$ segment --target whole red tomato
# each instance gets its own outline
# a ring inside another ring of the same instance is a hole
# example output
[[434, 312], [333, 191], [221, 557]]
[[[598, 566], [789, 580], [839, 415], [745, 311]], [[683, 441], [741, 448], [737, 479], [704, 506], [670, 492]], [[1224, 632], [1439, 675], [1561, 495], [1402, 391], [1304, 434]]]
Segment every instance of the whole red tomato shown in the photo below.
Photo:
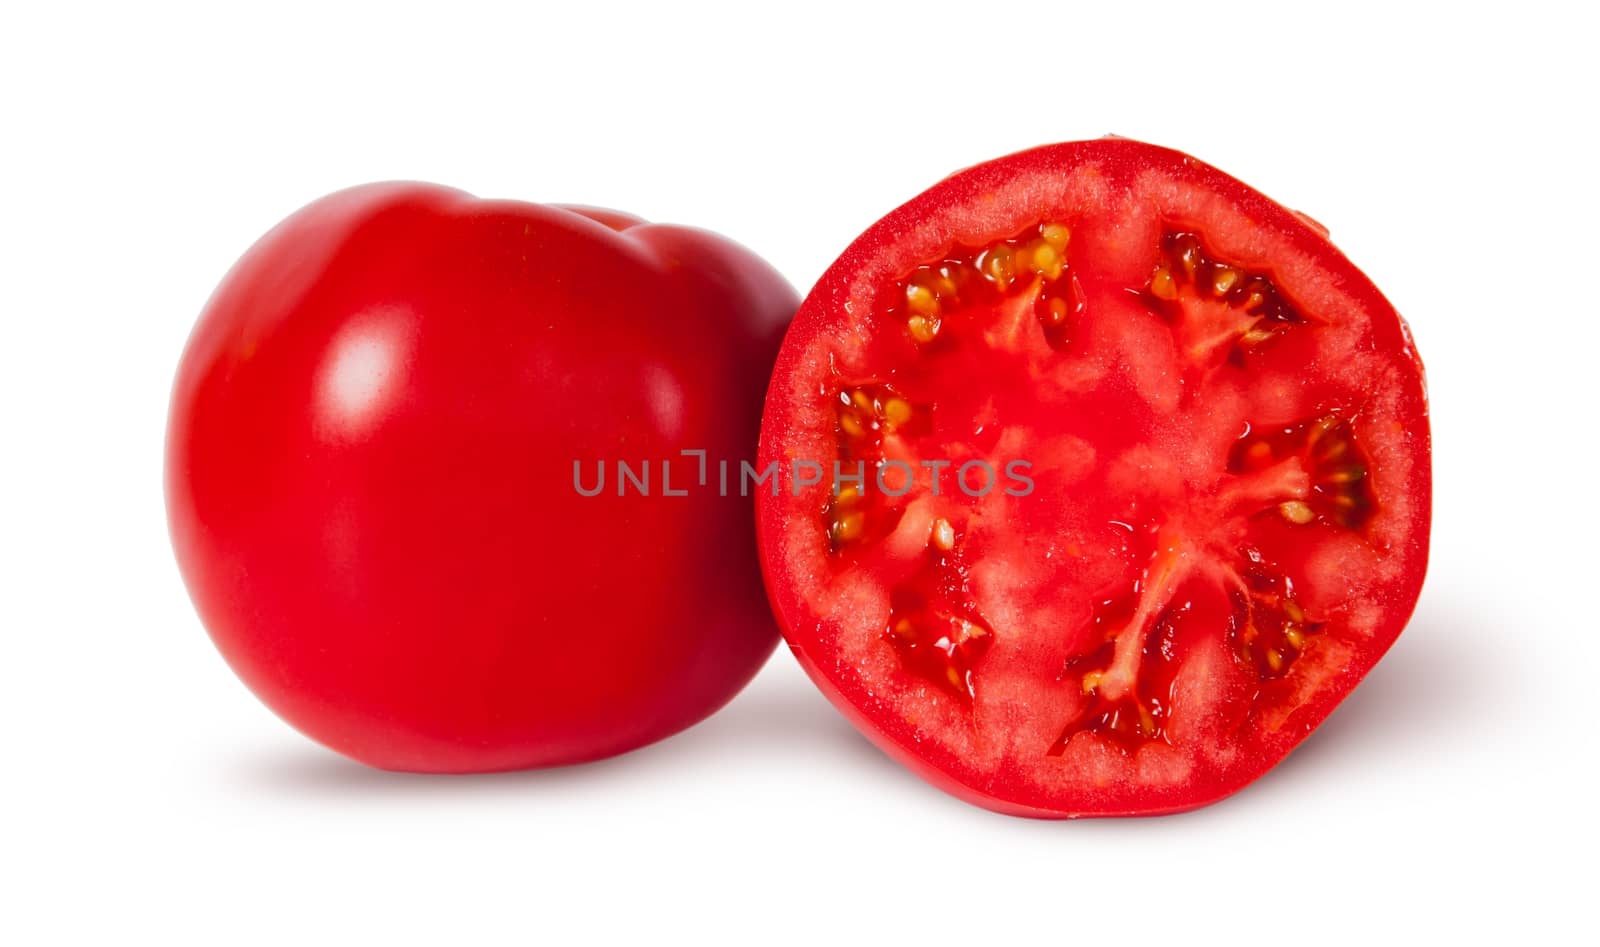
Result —
[[[708, 232], [647, 223], [615, 212], [477, 199], [460, 191], [420, 184], [379, 184], [334, 193], [291, 216], [249, 250], [209, 301], [183, 355], [172, 396], [165, 486], [176, 557], [202, 620], [229, 664], [264, 702], [307, 735], [362, 762], [389, 769], [437, 772], [489, 771], [570, 763], [616, 754], [675, 733], [722, 706], [754, 675], [777, 641], [756, 563], [751, 500], [717, 490], [716, 463], [754, 454], [763, 388], [797, 295], [774, 270], [743, 248]], [[618, 461], [632, 474], [618, 496]]]
[[1431, 484], [1429, 428], [1421, 362], [1396, 311], [1315, 224], [1195, 158], [1124, 138], [1047, 146], [985, 163], [950, 177], [886, 216], [846, 250], [803, 303], [779, 357], [763, 423], [761, 463], [787, 466], [795, 457], [844, 474], [757, 499], [771, 597], [790, 645], [825, 693], [874, 741], [943, 789], [1002, 812], [1045, 817], [1151, 814], [1194, 808], [1234, 792], [1276, 764], [1331, 712], [1397, 638], [1417, 599], [1427, 561]]

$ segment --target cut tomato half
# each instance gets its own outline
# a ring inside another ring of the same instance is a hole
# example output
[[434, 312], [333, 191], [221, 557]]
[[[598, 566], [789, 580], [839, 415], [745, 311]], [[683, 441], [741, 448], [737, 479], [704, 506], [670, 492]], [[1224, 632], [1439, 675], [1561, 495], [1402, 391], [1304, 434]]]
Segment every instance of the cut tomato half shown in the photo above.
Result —
[[1106, 139], [1036, 148], [957, 173], [888, 215], [848, 248], [803, 303], [782, 349], [764, 415], [760, 463], [788, 479], [757, 497], [761, 550], [770, 595], [790, 646], [819, 686], [873, 741], [945, 790], [998, 811], [1044, 817], [1155, 814], [1191, 809], [1229, 795], [1277, 763], [1318, 725], [1391, 645], [1412, 612], [1426, 568], [1430, 511], [1430, 445], [1422, 367], [1405, 324], [1369, 280], [1309, 220], [1190, 156], [1130, 140]]

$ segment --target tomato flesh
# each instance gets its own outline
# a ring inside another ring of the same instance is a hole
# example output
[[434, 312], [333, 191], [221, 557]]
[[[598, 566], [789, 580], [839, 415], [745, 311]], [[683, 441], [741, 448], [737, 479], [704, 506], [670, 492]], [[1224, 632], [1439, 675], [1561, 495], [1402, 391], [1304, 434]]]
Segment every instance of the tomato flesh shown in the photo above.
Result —
[[758, 497], [763, 566], [789, 645], [822, 687], [878, 743], [949, 791], [1002, 811], [1046, 817], [1173, 812], [1222, 798], [1270, 768], [1322, 719], [1394, 640], [1415, 603], [1426, 561], [1429, 489], [1428, 438], [1421, 366], [1400, 319], [1366, 279], [1300, 217], [1190, 157], [1123, 139], [1026, 151], [955, 175], [885, 218], [849, 248], [803, 304], [781, 353], [763, 425], [762, 462], [809, 458], [865, 477]]

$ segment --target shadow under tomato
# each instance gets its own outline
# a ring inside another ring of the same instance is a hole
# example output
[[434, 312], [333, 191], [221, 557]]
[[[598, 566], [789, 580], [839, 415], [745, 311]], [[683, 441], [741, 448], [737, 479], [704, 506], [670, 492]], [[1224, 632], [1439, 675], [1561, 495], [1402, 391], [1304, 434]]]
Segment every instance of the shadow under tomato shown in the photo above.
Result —
[[[739, 771], [752, 766], [798, 767], [822, 779], [831, 771], [870, 769], [885, 792], [899, 794], [908, 805], [925, 798], [929, 807], [1025, 828], [1041, 823], [998, 816], [958, 801], [926, 784], [871, 745], [826, 700], [782, 650], [744, 692], [707, 720], [659, 743], [601, 761], [558, 768], [466, 776], [389, 773], [365, 767], [302, 740], [239, 760], [232, 774], [255, 790], [293, 795], [416, 797], [511, 796], [628, 786], [636, 779]], [[1492, 678], [1506, 656], [1486, 652], [1499, 637], [1481, 611], [1424, 608], [1368, 677], [1305, 742], [1282, 763], [1235, 796], [1199, 810], [1159, 819], [1086, 820], [1069, 824], [1082, 833], [1144, 831], [1179, 822], [1198, 826], [1213, 819], [1252, 818], [1285, 799], [1299, 799], [1316, 783], [1393, 777], [1398, 767], [1448, 748], [1452, 740], [1472, 740], [1484, 681]]]
[[364, 766], [303, 739], [238, 759], [232, 775], [254, 789], [292, 794], [461, 795], [526, 793], [535, 787], [559, 788], [622, 783], [629, 777], [747, 765], [752, 759], [784, 757], [811, 767], [876, 767], [889, 779], [916, 779], [867, 742], [814, 688], [788, 655], [780, 650], [746, 690], [706, 720], [678, 734], [637, 750], [594, 762], [543, 769], [468, 775], [436, 775], [388, 772]]

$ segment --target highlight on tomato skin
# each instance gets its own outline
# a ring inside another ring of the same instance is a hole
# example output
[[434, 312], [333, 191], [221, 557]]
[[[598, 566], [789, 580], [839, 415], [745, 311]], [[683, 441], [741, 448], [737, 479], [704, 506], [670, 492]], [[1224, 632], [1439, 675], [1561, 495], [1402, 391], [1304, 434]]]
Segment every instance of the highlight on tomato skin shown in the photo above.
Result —
[[[783, 330], [800, 299], [777, 272], [744, 247], [702, 230], [647, 222], [618, 211], [488, 200], [434, 185], [391, 182], [342, 190], [296, 212], [248, 249], [205, 306], [178, 367], [169, 416], [165, 476], [169, 527], [179, 567], [204, 626], [233, 670], [264, 703], [311, 738], [366, 765], [395, 770], [459, 773], [564, 765], [621, 753], [678, 732], [721, 707], [752, 678], [779, 642], [756, 563], [752, 500], [701, 489], [665, 497], [693, 480], [695, 451], [713, 463], [754, 452], [762, 396]], [[650, 492], [578, 491], [575, 471], [627, 463], [650, 479]]]
[[[778, 358], [763, 418], [759, 464], [809, 458], [822, 468], [869, 472], [837, 489], [830, 479], [756, 497], [762, 567], [784, 637], [818, 687], [876, 744], [942, 789], [995, 811], [1046, 818], [1167, 814], [1215, 802], [1255, 780], [1295, 748], [1362, 679], [1410, 619], [1426, 571], [1431, 497], [1430, 446], [1422, 366], [1403, 322], [1373, 284], [1328, 241], [1325, 229], [1212, 167], [1178, 152], [1124, 138], [1043, 146], [960, 171], [887, 215], [847, 248], [801, 305]], [[976, 469], [1027, 471], [1029, 490], [969, 490], [952, 476]], [[899, 473], [894, 490], [882, 490], [872, 471]]]

